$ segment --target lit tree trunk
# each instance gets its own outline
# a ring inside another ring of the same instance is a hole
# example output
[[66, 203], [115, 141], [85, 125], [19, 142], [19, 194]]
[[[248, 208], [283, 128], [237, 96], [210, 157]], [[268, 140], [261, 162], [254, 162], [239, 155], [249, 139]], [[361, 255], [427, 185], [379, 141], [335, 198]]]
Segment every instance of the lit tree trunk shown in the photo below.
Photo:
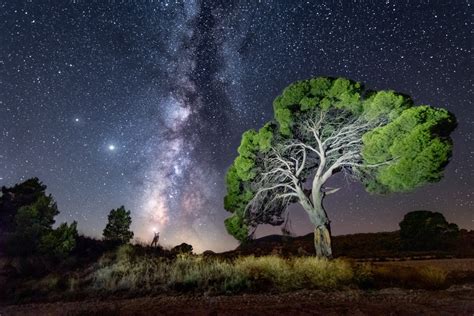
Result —
[[313, 191], [312, 196], [313, 208], [308, 212], [310, 217], [311, 222], [315, 225], [314, 234], [314, 245], [317, 257], [323, 258], [332, 258], [331, 232], [330, 227], [330, 222], [328, 218], [327, 214], [323, 206], [323, 200], [325, 193], [321, 191], [320, 186], [317, 182], [315, 186], [314, 184], [312, 188], [318, 191]]
[[316, 252], [316, 257], [321, 257], [332, 258], [331, 232], [330, 231], [330, 224], [329, 222], [314, 228], [314, 244]]

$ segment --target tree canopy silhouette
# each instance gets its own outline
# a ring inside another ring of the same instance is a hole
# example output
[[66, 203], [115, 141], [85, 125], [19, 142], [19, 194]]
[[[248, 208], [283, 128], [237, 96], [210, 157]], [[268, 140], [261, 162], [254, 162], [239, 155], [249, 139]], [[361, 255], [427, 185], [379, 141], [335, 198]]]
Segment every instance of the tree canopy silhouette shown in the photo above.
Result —
[[46, 187], [37, 177], [31, 178], [21, 183], [9, 188], [4, 186], [1, 188], [0, 203], [0, 230], [3, 232], [10, 232], [14, 230], [15, 226], [15, 216], [20, 208], [34, 203], [40, 196], [45, 195]]
[[46, 194], [46, 186], [36, 178], [31, 178], [10, 188], [2, 187], [2, 194], [0, 198], [0, 229], [3, 234], [2, 238], [5, 243], [5, 248], [9, 254], [22, 256], [34, 254], [41, 254], [59, 258], [63, 258], [73, 250], [76, 244], [77, 232], [77, 226], [76, 221], [69, 225], [66, 223], [61, 224], [57, 229], [53, 229], [54, 219], [59, 213], [57, 206], [52, 196]]
[[130, 229], [130, 226], [132, 222], [131, 216], [131, 212], [126, 210], [124, 206], [122, 206], [117, 209], [112, 209], [108, 216], [108, 222], [103, 232], [103, 237], [107, 240], [113, 241], [121, 243], [127, 243], [133, 238], [134, 234]]
[[423, 210], [418, 210], [406, 214], [400, 224], [400, 236], [402, 249], [409, 250], [429, 250], [449, 248], [455, 244], [459, 234], [459, 229], [457, 225], [453, 223], [448, 223], [442, 213]]
[[332, 257], [330, 222], [323, 204], [324, 197], [337, 192], [338, 188], [331, 188], [326, 184], [330, 177], [340, 172], [363, 183], [367, 191], [379, 193], [404, 192], [441, 179], [443, 170], [451, 156], [452, 142], [449, 136], [456, 126], [455, 117], [446, 110], [425, 105], [415, 106], [410, 97], [393, 91], [368, 91], [359, 83], [343, 78], [320, 77], [292, 83], [273, 101], [274, 119], [257, 131], [252, 129], [243, 134], [237, 157], [226, 174], [227, 194], [224, 199], [225, 209], [234, 214], [225, 220], [227, 231], [240, 241], [246, 240], [259, 224], [281, 225], [288, 215], [287, 206], [292, 203], [298, 203], [304, 208], [315, 227], [314, 242], [317, 256]]

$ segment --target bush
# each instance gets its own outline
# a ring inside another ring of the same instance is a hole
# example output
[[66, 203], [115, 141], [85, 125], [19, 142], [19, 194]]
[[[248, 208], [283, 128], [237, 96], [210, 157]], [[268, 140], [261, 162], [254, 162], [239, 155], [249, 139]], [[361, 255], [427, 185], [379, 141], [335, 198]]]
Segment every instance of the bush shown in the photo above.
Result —
[[354, 274], [353, 270], [348, 262], [340, 259], [332, 260], [310, 257], [294, 258], [292, 271], [294, 275], [292, 279], [297, 288], [307, 287], [312, 288], [337, 288], [343, 285], [346, 285], [352, 282]]
[[58, 228], [47, 233], [42, 237], [40, 242], [39, 249], [42, 253], [59, 259], [63, 259], [67, 257], [72, 251], [76, 245], [76, 240], [78, 235], [77, 228], [77, 223], [73, 222], [70, 226], [66, 223], [62, 223]]
[[187, 243], [183, 243], [179, 245], [174, 247], [171, 251], [174, 253], [181, 254], [191, 254], [193, 250], [193, 249], [192, 245], [186, 244]]

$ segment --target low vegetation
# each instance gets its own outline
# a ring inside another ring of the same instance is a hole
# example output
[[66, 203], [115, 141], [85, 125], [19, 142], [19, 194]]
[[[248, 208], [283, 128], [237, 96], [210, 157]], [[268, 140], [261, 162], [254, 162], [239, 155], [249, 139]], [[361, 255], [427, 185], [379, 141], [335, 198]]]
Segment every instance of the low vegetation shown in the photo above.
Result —
[[52, 273], [34, 281], [24, 282], [21, 286], [10, 290], [9, 298], [16, 301], [76, 299], [101, 296], [137, 296], [164, 293], [174, 295], [182, 293], [198, 293], [210, 295], [268, 292], [276, 293], [307, 289], [337, 290], [351, 288], [375, 288], [395, 287], [435, 289], [448, 287], [447, 272], [434, 266], [410, 267], [361, 263], [343, 259], [328, 260], [323, 258], [309, 257], [298, 257], [284, 258], [277, 256], [244, 256], [231, 259], [219, 257], [208, 257], [203, 255], [179, 254], [171, 258], [142, 251], [138, 246], [122, 245], [114, 251], [106, 253], [94, 264], [77, 271], [64, 274]]

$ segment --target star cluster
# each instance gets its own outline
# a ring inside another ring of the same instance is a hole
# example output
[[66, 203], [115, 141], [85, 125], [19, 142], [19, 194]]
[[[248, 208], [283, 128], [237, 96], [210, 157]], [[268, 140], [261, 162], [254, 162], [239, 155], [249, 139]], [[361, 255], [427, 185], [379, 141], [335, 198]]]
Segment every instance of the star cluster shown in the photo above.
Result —
[[[165, 244], [190, 243], [198, 250], [225, 250], [237, 244], [225, 232], [223, 221], [227, 214], [223, 209], [224, 175], [235, 156], [242, 132], [250, 128], [257, 128], [272, 118], [272, 99], [292, 81], [320, 75], [342, 76], [363, 82], [371, 89], [393, 89], [413, 96], [416, 103], [445, 107], [458, 116], [459, 126], [454, 136], [455, 152], [442, 181], [409, 194], [382, 197], [367, 195], [361, 186], [351, 183], [326, 203], [335, 234], [367, 231], [394, 230], [404, 213], [419, 208], [440, 211], [464, 228], [473, 229], [474, 149], [473, 145], [474, 119], [471, 67], [471, 6], [467, 0], [447, 4], [437, 1], [421, 1], [402, 4], [398, 1], [189, 1], [62, 2], [5, 1], [0, 5], [0, 185], [10, 185], [36, 175], [47, 184], [62, 211], [57, 221], [78, 221], [80, 230], [85, 234], [100, 236], [110, 209], [123, 205], [132, 210], [135, 235], [147, 242], [158, 229]], [[293, 206], [291, 219], [294, 233], [308, 233], [312, 227], [301, 209]], [[258, 234], [274, 232], [276, 228], [262, 227]]]

